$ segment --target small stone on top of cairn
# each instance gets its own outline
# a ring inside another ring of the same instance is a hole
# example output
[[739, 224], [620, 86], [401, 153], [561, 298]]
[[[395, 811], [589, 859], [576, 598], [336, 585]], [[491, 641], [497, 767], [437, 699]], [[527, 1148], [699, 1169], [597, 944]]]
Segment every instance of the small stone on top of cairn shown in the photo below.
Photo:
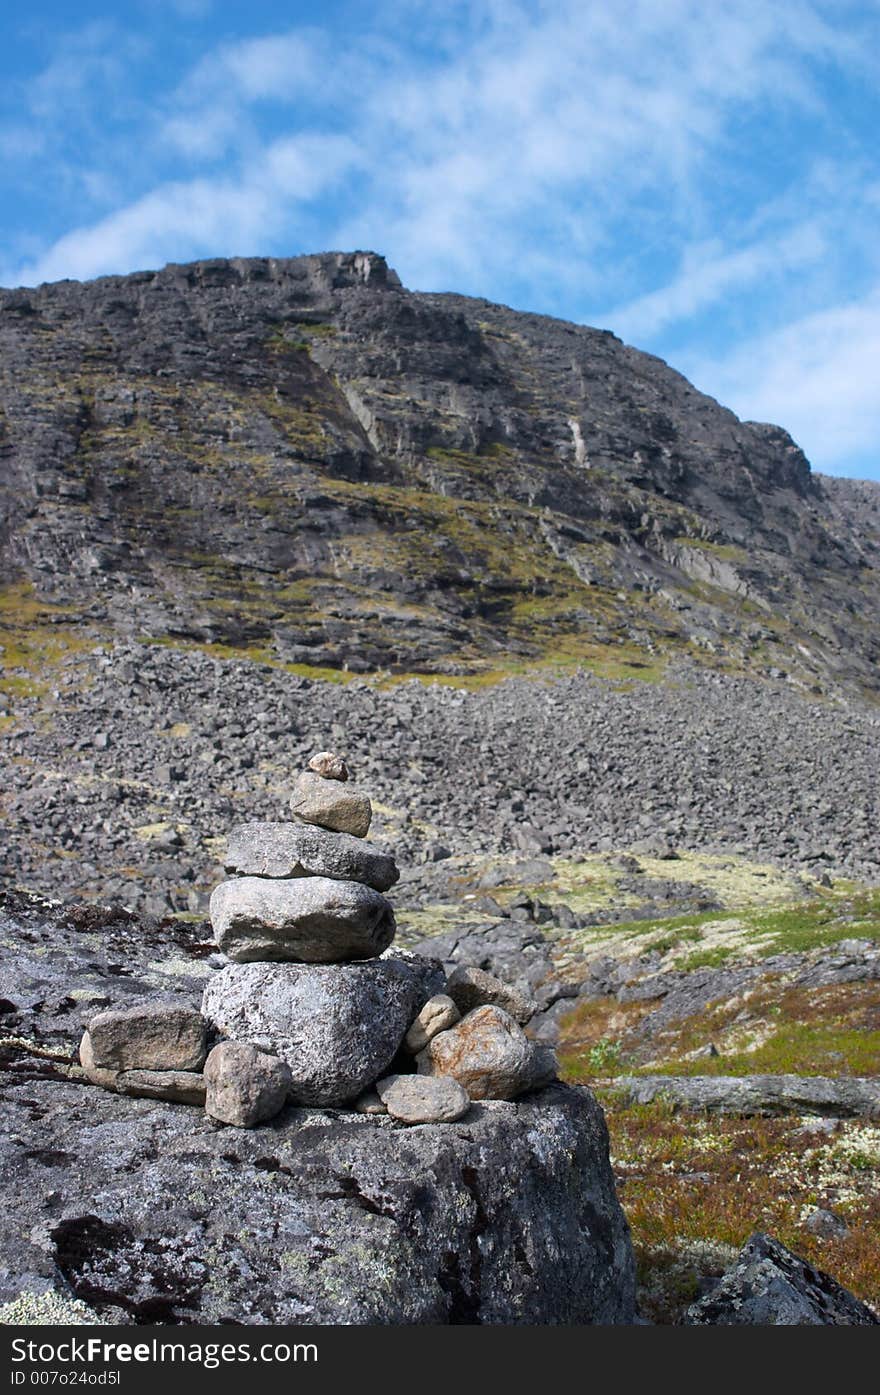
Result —
[[369, 830], [372, 816], [372, 806], [369, 798], [348, 784], [349, 772], [343, 757], [331, 752], [321, 752], [312, 758], [307, 769], [298, 776], [290, 800], [290, 807], [295, 817], [305, 823], [313, 824], [332, 831], [346, 833], [363, 839]]
[[308, 768], [323, 778], [345, 782], [350, 779], [350, 773], [344, 758], [336, 753], [327, 751], [318, 753], [311, 758], [308, 763]]

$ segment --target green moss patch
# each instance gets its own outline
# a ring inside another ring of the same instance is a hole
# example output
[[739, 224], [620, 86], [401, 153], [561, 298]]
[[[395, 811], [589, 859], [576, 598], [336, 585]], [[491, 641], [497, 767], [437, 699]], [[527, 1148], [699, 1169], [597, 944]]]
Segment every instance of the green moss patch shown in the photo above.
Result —
[[13, 702], [16, 698], [42, 695], [51, 682], [54, 671], [71, 654], [86, 651], [95, 644], [97, 636], [94, 631], [84, 632], [63, 623], [65, 618], [73, 614], [69, 608], [43, 601], [37, 595], [31, 583], [24, 581], [0, 588], [0, 694]]

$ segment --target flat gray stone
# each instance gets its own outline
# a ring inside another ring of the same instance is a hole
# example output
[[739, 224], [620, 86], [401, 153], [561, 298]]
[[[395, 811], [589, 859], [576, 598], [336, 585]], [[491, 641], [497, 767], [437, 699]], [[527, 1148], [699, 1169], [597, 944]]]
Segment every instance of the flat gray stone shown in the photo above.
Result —
[[386, 891], [399, 880], [399, 871], [392, 856], [377, 850], [364, 840], [298, 822], [267, 822], [246, 823], [233, 829], [229, 836], [225, 865], [226, 871], [235, 875], [287, 879], [317, 876], [360, 882], [380, 892]]
[[400, 1122], [415, 1124], [453, 1122], [463, 1117], [470, 1107], [470, 1098], [466, 1090], [455, 1080], [449, 1077], [417, 1075], [393, 1075], [377, 1082], [376, 1090], [389, 1115]]
[[312, 965], [253, 963], [228, 965], [209, 980], [203, 999], [203, 1013], [223, 1037], [254, 1044], [286, 1061], [292, 1072], [291, 1096], [296, 1102], [319, 1105], [340, 1105], [356, 1099], [386, 1073], [415, 1014], [444, 982], [443, 969], [434, 961], [401, 954], [345, 965]]
[[206, 1083], [203, 1073], [174, 1070], [169, 1071], [130, 1070], [119, 1073], [116, 1078], [115, 1087], [118, 1093], [139, 1097], [157, 1099], [169, 1102], [204, 1107], [206, 1096]]
[[305, 771], [298, 776], [290, 799], [290, 808], [297, 817], [307, 823], [363, 838], [368, 833], [372, 815], [371, 800], [349, 784], [335, 779], [326, 779], [312, 771]]
[[433, 1037], [457, 1023], [461, 1015], [455, 1003], [445, 993], [434, 996], [424, 1005], [407, 1033], [405, 1040], [406, 1049], [414, 1055], [421, 1051]]
[[662, 1097], [684, 1109], [744, 1115], [810, 1115], [880, 1119], [880, 1079], [873, 1077], [804, 1077], [793, 1075], [755, 1075], [751, 1076], [705, 1076], [683, 1077], [660, 1076], [620, 1077], [615, 1080], [615, 1089], [621, 1091], [632, 1103], [645, 1104]]
[[276, 1116], [286, 1104], [292, 1082], [290, 1070], [284, 1062], [248, 1043], [228, 1041], [216, 1045], [209, 1054], [205, 1066], [204, 1076], [206, 1087], [205, 1111], [210, 1117], [222, 1123], [243, 1128], [253, 1127]]
[[197, 1010], [173, 1003], [159, 1001], [124, 1009], [117, 1009], [99, 1013], [88, 1021], [91, 1068], [115, 1071], [135, 1069], [154, 1070], [200, 1070], [205, 1060], [205, 1025]]
[[392, 906], [380, 893], [355, 881], [341, 881], [318, 876], [288, 880], [272, 880], [251, 876], [230, 879], [216, 887], [210, 899], [210, 915], [218, 946], [235, 962], [266, 961], [289, 961], [309, 963], [332, 963], [376, 957], [392, 943], [396, 929]]

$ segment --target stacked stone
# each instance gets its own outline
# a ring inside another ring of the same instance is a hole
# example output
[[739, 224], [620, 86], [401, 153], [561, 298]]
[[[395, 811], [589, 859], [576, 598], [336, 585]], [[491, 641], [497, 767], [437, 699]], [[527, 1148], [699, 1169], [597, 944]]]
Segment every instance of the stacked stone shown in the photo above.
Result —
[[[312, 1107], [352, 1107], [366, 1114], [387, 1114], [404, 1123], [450, 1122], [463, 1116], [473, 1099], [511, 1099], [556, 1077], [554, 1053], [527, 1040], [522, 1028], [536, 1006], [480, 969], [458, 969], [448, 981], [439, 962], [390, 948], [396, 931], [393, 909], [384, 894], [400, 877], [393, 858], [364, 841], [373, 816], [369, 798], [351, 785], [344, 759], [322, 751], [296, 781], [290, 802], [292, 821], [245, 824], [231, 833], [225, 866], [231, 876], [212, 893], [210, 911], [216, 942], [229, 961], [207, 984], [200, 1013], [157, 1005], [100, 1015], [89, 1023], [80, 1056], [89, 1079], [110, 1089], [203, 1105], [217, 1122], [248, 1128], [273, 1117], [289, 1102]], [[206, 1054], [209, 1036], [218, 1043]]]
[[[351, 785], [345, 760], [332, 752], [318, 753], [297, 780], [290, 802], [293, 821], [244, 825], [232, 832], [225, 867], [234, 876], [214, 889], [210, 909], [217, 944], [231, 961], [207, 986], [202, 1007], [207, 1022], [225, 1041], [208, 1058], [207, 1111], [227, 1123], [246, 1123], [230, 1103], [234, 1077], [246, 1075], [245, 1059], [227, 1060], [229, 1042], [276, 1061], [287, 1074], [287, 1099], [302, 1105], [330, 1107], [349, 1105], [389, 1069], [414, 1016], [445, 981], [438, 962], [389, 950], [396, 932], [393, 909], [384, 894], [400, 877], [393, 858], [364, 841], [373, 816], [370, 799]], [[220, 1082], [229, 1096], [219, 1108]]]
[[90, 1020], [80, 1046], [80, 1061], [87, 1078], [97, 1085], [121, 1093], [197, 1105], [205, 1104], [206, 1088], [202, 1072], [207, 1052], [206, 1023], [198, 1011], [173, 1001], [159, 1001], [101, 1012]]

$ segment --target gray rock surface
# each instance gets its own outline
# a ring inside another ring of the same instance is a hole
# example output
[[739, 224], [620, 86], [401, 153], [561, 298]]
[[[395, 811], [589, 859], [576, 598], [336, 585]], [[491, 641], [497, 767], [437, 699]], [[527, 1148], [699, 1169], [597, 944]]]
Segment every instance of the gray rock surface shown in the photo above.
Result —
[[470, 1098], [466, 1090], [455, 1080], [449, 1077], [417, 1075], [393, 1075], [377, 1082], [376, 1091], [391, 1117], [400, 1122], [411, 1124], [454, 1122], [464, 1116], [470, 1107]]
[[880, 1118], [880, 1078], [838, 1077], [834, 1078], [783, 1075], [670, 1077], [672, 1076], [647, 1076], [640, 1077], [617, 1077], [615, 1085], [632, 1103], [643, 1104], [658, 1098], [669, 1099], [683, 1109], [747, 1115], [814, 1115], [836, 1117]]
[[688, 1309], [685, 1322], [694, 1325], [750, 1325], [773, 1326], [826, 1325], [880, 1325], [880, 1319], [859, 1300], [828, 1275], [799, 1258], [771, 1236], [757, 1232], [745, 1245], [733, 1267], [711, 1291]]
[[268, 878], [296, 878], [316, 876], [361, 882], [380, 892], [385, 892], [398, 881], [399, 873], [392, 856], [360, 839], [295, 822], [260, 821], [237, 826], [229, 835], [225, 863], [226, 872], [241, 876], [256, 876]]
[[457, 1006], [446, 993], [436, 995], [425, 1003], [406, 1034], [405, 1043], [406, 1049], [413, 1054], [420, 1052], [435, 1035], [455, 1025], [460, 1019], [461, 1014]]
[[153, 1070], [200, 1070], [206, 1056], [205, 1025], [198, 1013], [176, 1002], [148, 1002], [131, 1008], [110, 1010], [93, 1016], [88, 1024], [91, 1061], [97, 1069], [116, 1071], [136, 1069]]
[[297, 777], [290, 800], [290, 808], [298, 818], [309, 824], [363, 838], [369, 830], [372, 814], [370, 798], [352, 786], [335, 779], [326, 779], [312, 771], [304, 771]]
[[472, 1099], [512, 1099], [534, 1086], [536, 1067], [534, 1047], [515, 1020], [499, 1007], [488, 1005], [472, 1010], [455, 1026], [433, 1037], [417, 1058], [418, 1072], [430, 1076], [451, 1076], [465, 1088]]
[[254, 876], [233, 878], [217, 886], [211, 896], [210, 915], [218, 946], [235, 962], [265, 960], [328, 963], [371, 958], [383, 952], [394, 939], [395, 921], [391, 905], [381, 894], [355, 881], [341, 881], [318, 876], [288, 880], [272, 880]]
[[292, 1099], [308, 1104], [335, 1105], [353, 1100], [387, 1072], [409, 1026], [423, 1004], [441, 988], [445, 979], [437, 962], [411, 956], [390, 956], [347, 965], [232, 964], [207, 981], [202, 1012], [224, 1038], [249, 1041], [286, 1061], [292, 1072]]
[[64, 1081], [28, 1080], [10, 1085], [0, 1115], [0, 1166], [5, 1184], [0, 1219], [0, 1305], [25, 1293], [71, 1290], [105, 1321], [273, 1324], [542, 1324], [629, 1323], [634, 1317], [634, 1262], [608, 1159], [608, 1140], [602, 1113], [588, 1092], [559, 1086], [519, 1102], [478, 1104], [458, 1123], [402, 1128], [386, 1118], [290, 1108], [258, 1130], [219, 1129], [199, 1111], [128, 1098]]
[[205, 1110], [208, 1115], [219, 1122], [241, 1128], [250, 1128], [275, 1117], [285, 1105], [292, 1086], [292, 1075], [286, 1063], [246, 1042], [224, 1041], [212, 1048], [205, 1063], [204, 1078], [206, 1087]]
[[[400, 907], [446, 898], [450, 875], [485, 869], [520, 888], [527, 878], [509, 861], [525, 819], [541, 828], [559, 856], [625, 849], [642, 835], [645, 820], [671, 830], [678, 848], [780, 865], [793, 877], [800, 872], [880, 881], [880, 746], [876, 708], [822, 702], [781, 683], [760, 683], [673, 665], [667, 684], [637, 684], [628, 691], [584, 673], [541, 685], [518, 679], [473, 692], [406, 682], [384, 692], [357, 680], [347, 685], [320, 683], [247, 662], [122, 640], [98, 653], [74, 653], [58, 678], [51, 725], [40, 721], [41, 702], [22, 699], [15, 723], [0, 730], [6, 780], [4, 840], [0, 844], [0, 878], [46, 894], [81, 895], [166, 916], [170, 911], [205, 912], [222, 853], [205, 839], [243, 821], [283, 818], [281, 796], [290, 768], [308, 759], [316, 730], [343, 729], [364, 782], [382, 805], [371, 825], [371, 839], [408, 869], [393, 898]], [[449, 966], [470, 961], [533, 994], [549, 968], [535, 904], [521, 924], [499, 914], [490, 935], [449, 935]], [[667, 902], [645, 895], [648, 916], [706, 910], [705, 896]], [[114, 746], [102, 753], [88, 744], [97, 719], [117, 733]], [[641, 910], [616, 906], [588, 918], [597, 923], [643, 918]], [[453, 861], [422, 862], [426, 846], [436, 836], [453, 852]]]
[[501, 1008], [522, 1025], [526, 1024], [536, 1011], [536, 1003], [514, 987], [482, 969], [467, 964], [454, 969], [447, 982], [447, 992], [463, 1015], [480, 1006], [493, 1005]]

